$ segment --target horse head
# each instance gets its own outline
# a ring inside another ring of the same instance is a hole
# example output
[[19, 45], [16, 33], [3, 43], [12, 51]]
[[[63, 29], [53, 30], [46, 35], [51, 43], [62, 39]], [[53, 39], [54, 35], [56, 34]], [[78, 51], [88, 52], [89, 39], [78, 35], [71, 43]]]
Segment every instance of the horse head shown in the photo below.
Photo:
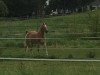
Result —
[[46, 33], [48, 32], [48, 28], [46, 24], [44, 22], [41, 27], [41, 30]]

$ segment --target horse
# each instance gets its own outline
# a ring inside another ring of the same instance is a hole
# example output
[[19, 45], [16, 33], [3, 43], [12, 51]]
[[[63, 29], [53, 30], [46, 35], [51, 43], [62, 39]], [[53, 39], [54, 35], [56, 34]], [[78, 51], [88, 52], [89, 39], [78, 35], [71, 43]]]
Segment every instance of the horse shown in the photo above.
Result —
[[39, 49], [40, 45], [44, 45], [46, 50], [46, 55], [48, 55], [48, 53], [46, 45], [45, 33], [49, 32], [48, 31], [47, 25], [44, 23], [40, 26], [39, 31], [26, 31], [25, 42], [25, 47], [27, 52], [29, 47], [31, 52], [33, 44], [37, 45], [38, 47], [38, 51], [39, 53]]

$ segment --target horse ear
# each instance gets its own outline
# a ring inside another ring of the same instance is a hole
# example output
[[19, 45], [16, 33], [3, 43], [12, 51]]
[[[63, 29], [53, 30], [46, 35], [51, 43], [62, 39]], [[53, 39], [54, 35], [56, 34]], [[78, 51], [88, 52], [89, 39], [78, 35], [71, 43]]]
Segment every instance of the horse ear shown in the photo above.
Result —
[[42, 24], [45, 25], [45, 23]]

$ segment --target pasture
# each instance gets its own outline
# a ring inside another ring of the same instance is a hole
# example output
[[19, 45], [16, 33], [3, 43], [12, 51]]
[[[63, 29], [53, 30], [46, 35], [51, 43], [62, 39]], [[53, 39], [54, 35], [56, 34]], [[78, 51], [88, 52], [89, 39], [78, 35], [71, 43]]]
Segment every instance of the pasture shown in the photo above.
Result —
[[[33, 49], [31, 53], [26, 53], [24, 50], [24, 43], [25, 39], [15, 39], [18, 38], [25, 38], [26, 31], [37, 30], [39, 30], [38, 29], [42, 22], [46, 22], [46, 23], [48, 26], [49, 32], [45, 35], [47, 39], [47, 46], [49, 54], [49, 57], [58, 58], [67, 58], [70, 54], [74, 56], [72, 57], [79, 58], [87, 58], [87, 54], [92, 51], [93, 52], [95, 53], [95, 58], [99, 59], [100, 55], [99, 56], [100, 50], [100, 40], [94, 39], [81, 39], [84, 37], [100, 37], [100, 17], [99, 11], [100, 13], [99, 9], [98, 11], [92, 12], [88, 12], [75, 14], [64, 16], [60, 16], [48, 18], [40, 19], [31, 19], [27, 20], [11, 19], [1, 20], [0, 23], [0, 56], [3, 57], [38, 57], [36, 58], [42, 57], [40, 58], [45, 57], [47, 58], [47, 56], [45, 56], [45, 51], [42, 50], [44, 50], [42, 46], [41, 49], [40, 53], [37, 53], [37, 51], [36, 47], [33, 47]], [[7, 38], [16, 38], [14, 39], [5, 39]], [[49, 38], [51, 39], [48, 39]]]
[[[70, 15], [64, 16], [60, 16], [47, 18], [41, 19], [30, 19], [26, 20], [12, 19], [0, 20], [0, 57], [5, 57], [32, 58], [39, 58], [61, 59], [100, 59], [100, 40], [95, 38], [92, 38], [84, 39], [84, 37], [100, 37], [100, 11], [98, 10], [99, 11], [91, 12], [80, 13], [76, 14], [76, 13]], [[0, 60], [0, 74], [3, 75], [14, 75], [12, 74], [19, 75], [74, 75], [99, 75], [100, 73], [100, 63], [98, 62], [57, 62], [39, 61], [10, 61]], [[26, 31], [35, 30], [33, 29], [37, 30], [39, 26], [42, 22], [46, 22], [47, 26], [48, 24], [49, 33], [46, 34], [46, 38], [53, 38], [51, 39], [47, 39], [47, 48], [49, 53], [49, 57], [45, 55], [45, 51], [43, 47], [42, 46], [39, 54], [36, 47], [33, 47], [33, 48], [32, 52], [25, 52], [25, 49], [23, 44], [24, 40], [25, 39], [5, 39], [8, 38], [25, 38]], [[93, 57], [90, 56], [94, 55], [93, 56]]]
[[44, 61], [46, 62], [42, 61], [0, 61], [0, 74], [3, 75], [99, 75], [100, 73], [100, 63], [98, 62], [52, 62]]

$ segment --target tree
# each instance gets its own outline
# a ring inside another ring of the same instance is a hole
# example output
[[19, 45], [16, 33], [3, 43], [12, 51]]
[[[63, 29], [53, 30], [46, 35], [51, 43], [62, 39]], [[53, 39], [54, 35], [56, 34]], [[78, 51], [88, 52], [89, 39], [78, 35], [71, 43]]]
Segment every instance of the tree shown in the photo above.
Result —
[[30, 3], [31, 0], [4, 0], [4, 1], [8, 7], [9, 11], [9, 16], [21, 16], [28, 15], [32, 13], [32, 8], [30, 8], [31, 4]]
[[[47, 7], [47, 12], [50, 10], [51, 12], [51, 10], [60, 9], [65, 9], [63, 10], [67, 9], [72, 10], [72, 11], [76, 9], [77, 8], [85, 7], [90, 4], [90, 3], [94, 1], [95, 0], [50, 0], [49, 6]], [[48, 11], [48, 7], [49, 9]]]
[[4, 0], [4, 1], [8, 7], [9, 11], [9, 16], [16, 16], [14, 17], [18, 16], [16, 17], [21, 16], [28, 16], [26, 15], [31, 16], [33, 11], [37, 14], [38, 12], [40, 15], [41, 11], [45, 8], [44, 7], [46, 0]]
[[6, 16], [8, 14], [8, 10], [6, 4], [1, 0], [0, 1], [0, 16]]
[[34, 4], [35, 10], [34, 8], [36, 15], [37, 15], [41, 16], [44, 10], [46, 3], [47, 0], [35, 0], [34, 3]]

